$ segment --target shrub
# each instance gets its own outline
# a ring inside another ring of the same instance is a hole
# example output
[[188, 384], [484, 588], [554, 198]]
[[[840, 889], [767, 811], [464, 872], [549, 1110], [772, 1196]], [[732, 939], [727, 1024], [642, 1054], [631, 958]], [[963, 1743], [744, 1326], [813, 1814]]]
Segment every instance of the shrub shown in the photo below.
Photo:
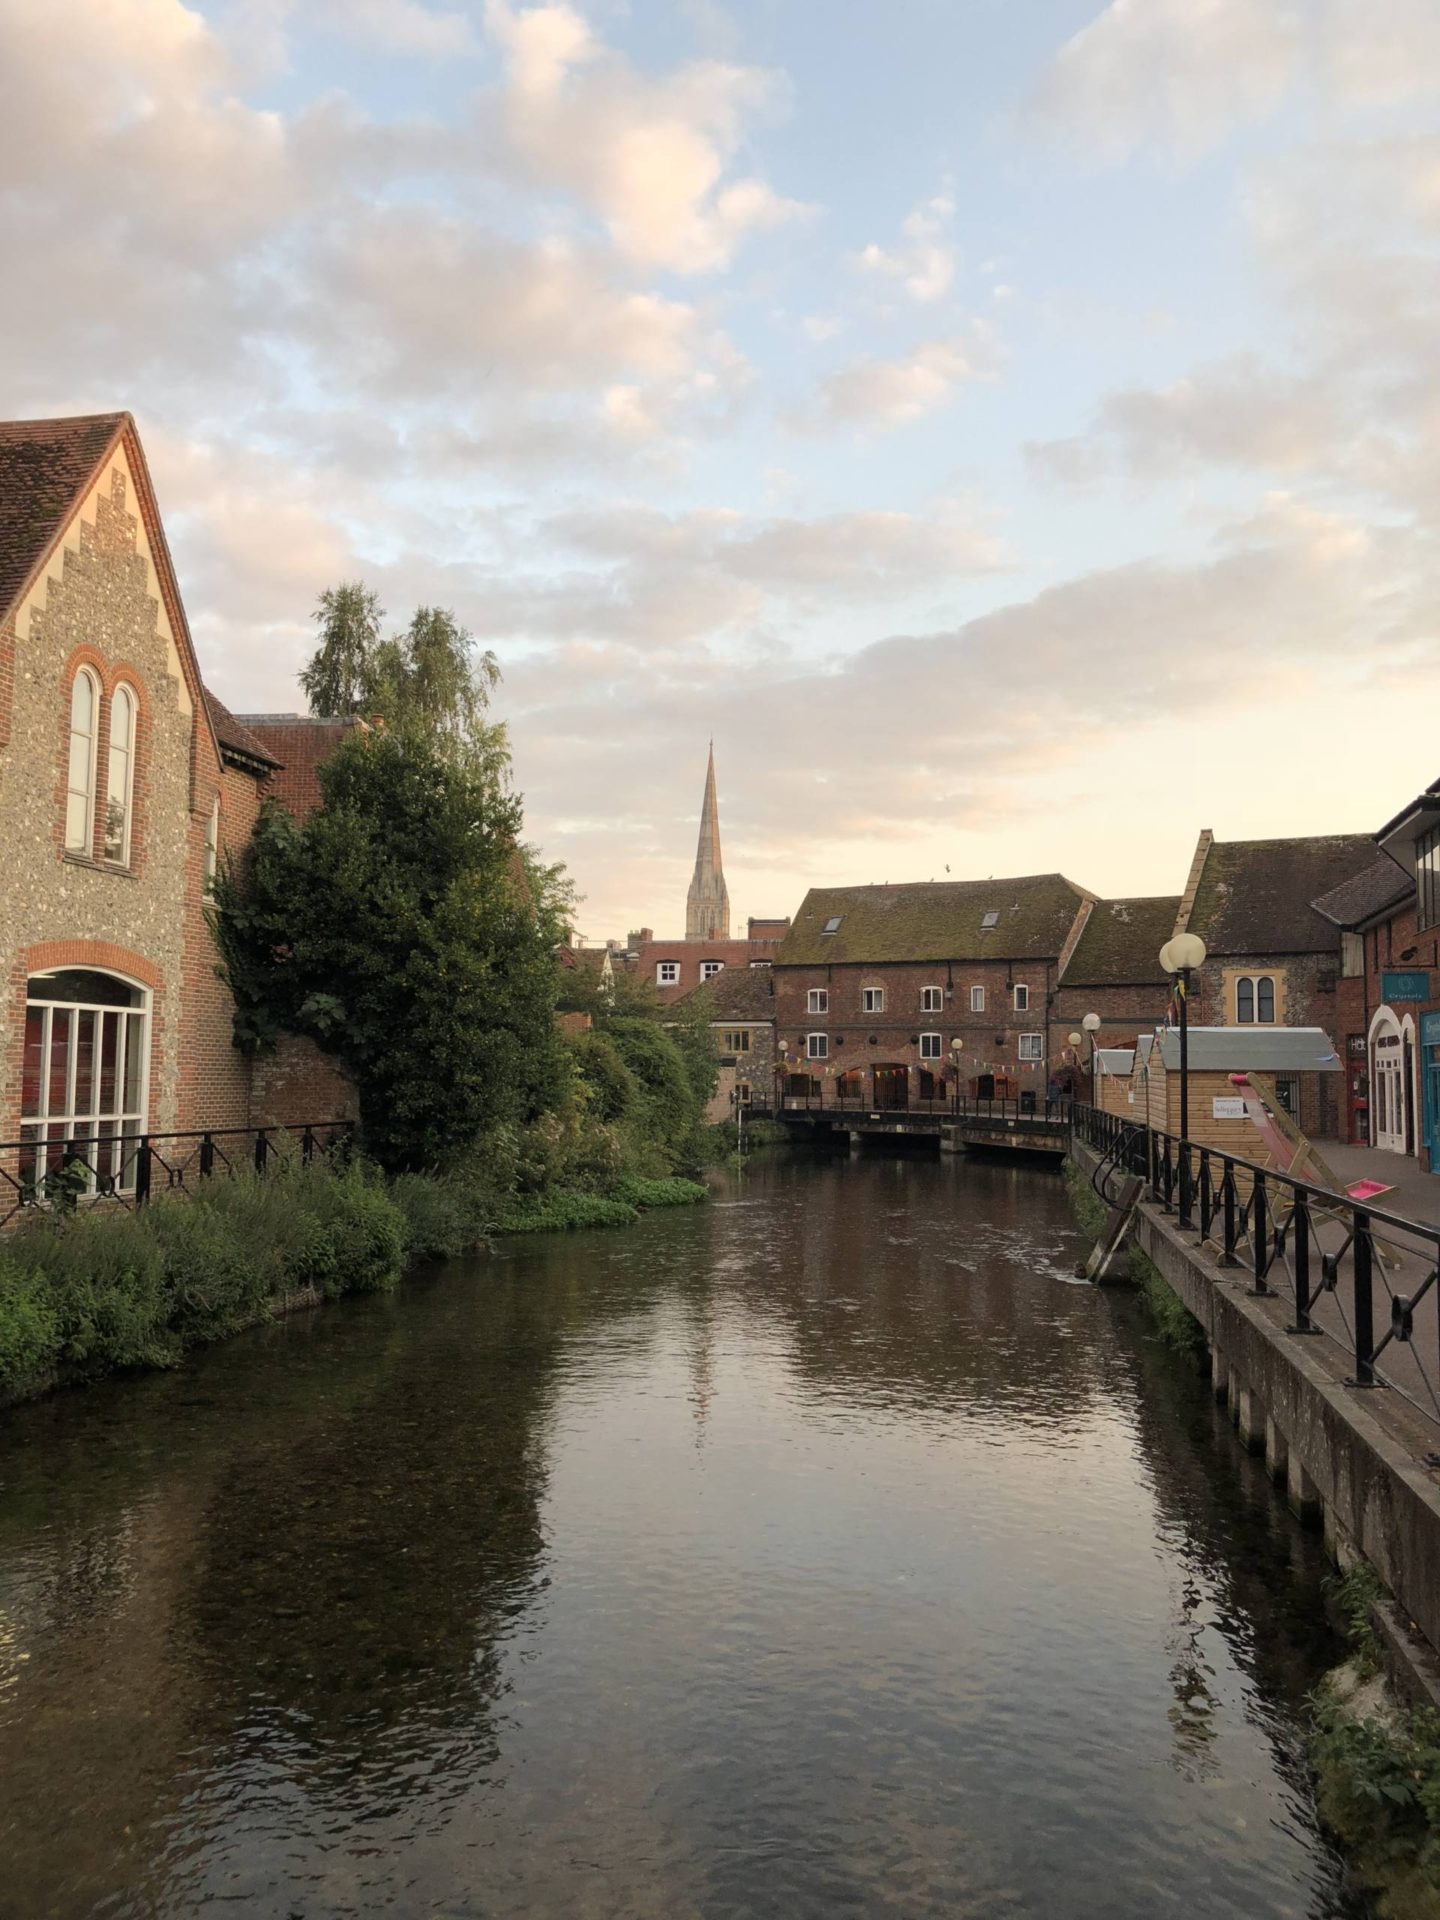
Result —
[[612, 1039], [603, 1032], [590, 1032], [578, 1036], [573, 1045], [575, 1065], [588, 1097], [590, 1110], [600, 1122], [613, 1122], [625, 1119], [635, 1110], [639, 1099], [639, 1089], [635, 1078]]
[[660, 1208], [692, 1204], [705, 1200], [709, 1191], [702, 1183], [679, 1177], [652, 1179], [627, 1174], [611, 1191], [613, 1197], [639, 1209]]
[[5, 1248], [0, 1248], [0, 1389], [14, 1390], [42, 1376], [55, 1362], [61, 1346], [61, 1326], [49, 1281], [42, 1269], [22, 1267]]
[[454, 1175], [400, 1174], [390, 1184], [389, 1193], [405, 1217], [408, 1252], [416, 1258], [452, 1256], [482, 1243], [490, 1214], [484, 1193]]
[[85, 1377], [115, 1368], [171, 1365], [179, 1355], [180, 1343], [167, 1327], [170, 1306], [161, 1249], [140, 1215], [107, 1206], [48, 1213], [27, 1223], [14, 1237], [11, 1254], [20, 1267], [45, 1277], [59, 1332], [58, 1362], [66, 1371]]
[[388, 1290], [398, 1283], [406, 1249], [405, 1213], [386, 1190], [378, 1173], [358, 1160], [338, 1170], [322, 1159], [307, 1168], [285, 1172], [273, 1182], [291, 1203], [312, 1216], [329, 1242], [330, 1258], [321, 1287], [329, 1298], [350, 1291]]
[[249, 1169], [239, 1169], [232, 1177], [213, 1179], [198, 1187], [190, 1204], [222, 1216], [253, 1269], [264, 1276], [263, 1291], [270, 1298], [309, 1287], [328, 1291], [336, 1270], [338, 1255], [331, 1231], [313, 1210], [298, 1204], [290, 1175], [261, 1176]]
[[183, 1345], [216, 1339], [264, 1318], [278, 1278], [273, 1258], [240, 1235], [237, 1215], [175, 1195], [155, 1201], [144, 1216], [144, 1225], [159, 1244], [164, 1266], [170, 1328]]

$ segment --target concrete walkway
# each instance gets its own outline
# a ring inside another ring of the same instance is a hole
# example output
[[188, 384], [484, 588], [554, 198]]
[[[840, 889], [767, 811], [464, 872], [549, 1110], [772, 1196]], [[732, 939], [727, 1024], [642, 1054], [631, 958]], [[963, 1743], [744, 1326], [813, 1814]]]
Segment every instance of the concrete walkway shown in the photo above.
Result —
[[1422, 1222], [1440, 1223], [1440, 1174], [1426, 1173], [1414, 1157], [1365, 1147], [1317, 1143], [1317, 1150], [1347, 1186], [1363, 1179], [1372, 1179], [1390, 1186], [1395, 1190], [1376, 1198], [1374, 1204], [1383, 1210]]

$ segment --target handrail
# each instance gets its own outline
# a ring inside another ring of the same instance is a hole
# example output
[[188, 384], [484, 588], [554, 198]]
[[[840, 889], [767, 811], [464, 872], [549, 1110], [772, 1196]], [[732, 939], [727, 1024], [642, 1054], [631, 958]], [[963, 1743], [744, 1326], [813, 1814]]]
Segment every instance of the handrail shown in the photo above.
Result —
[[[1145, 1178], [1152, 1201], [1200, 1246], [1211, 1245], [1222, 1268], [1250, 1268], [1252, 1297], [1283, 1295], [1295, 1306], [1288, 1333], [1327, 1337], [1354, 1361], [1353, 1387], [1390, 1387], [1426, 1418], [1440, 1425], [1440, 1223], [1419, 1221], [1290, 1173], [1078, 1103], [1071, 1119], [1073, 1136]], [[1417, 1309], [1425, 1306], [1434, 1324], [1429, 1367], [1417, 1336]], [[1389, 1301], [1389, 1327], [1377, 1338], [1376, 1285]], [[1376, 1362], [1392, 1347], [1394, 1364], [1383, 1372]], [[1405, 1269], [1418, 1262], [1414, 1285]]]
[[957, 1119], [1030, 1121], [1055, 1126], [1069, 1126], [1072, 1103], [1067, 1097], [987, 1100], [969, 1096], [943, 1095], [910, 1097], [893, 1105], [866, 1094], [849, 1094], [826, 1088], [820, 1094], [784, 1093], [778, 1097], [780, 1112], [892, 1114], [901, 1115], [908, 1113]]

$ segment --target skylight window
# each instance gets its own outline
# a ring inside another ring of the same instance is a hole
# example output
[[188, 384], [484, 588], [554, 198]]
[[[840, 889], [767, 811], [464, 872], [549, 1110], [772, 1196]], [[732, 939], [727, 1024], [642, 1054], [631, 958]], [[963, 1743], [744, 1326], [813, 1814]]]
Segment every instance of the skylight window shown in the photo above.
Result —
[[998, 924], [1000, 914], [998, 909], [992, 909], [985, 912], [982, 919], [982, 930], [994, 929]]
[[832, 935], [838, 932], [843, 916], [835, 915], [828, 918], [823, 925], [822, 933], [826, 935]]

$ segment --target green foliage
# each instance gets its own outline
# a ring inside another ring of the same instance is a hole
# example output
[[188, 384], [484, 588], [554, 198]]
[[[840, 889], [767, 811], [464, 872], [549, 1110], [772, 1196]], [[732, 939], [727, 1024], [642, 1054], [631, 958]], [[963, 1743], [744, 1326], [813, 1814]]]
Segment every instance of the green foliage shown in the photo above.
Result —
[[707, 1200], [709, 1191], [702, 1183], [680, 1177], [660, 1178], [646, 1178], [634, 1175], [625, 1175], [612, 1190], [611, 1197], [640, 1210], [695, 1204]]
[[637, 1120], [643, 1130], [674, 1162], [684, 1163], [700, 1123], [703, 1107], [698, 1097], [689, 1059], [671, 1032], [652, 1021], [636, 1018], [613, 1018], [605, 1030], [638, 1086]]
[[375, 1171], [358, 1160], [336, 1171], [322, 1163], [282, 1175], [275, 1181], [299, 1211], [311, 1214], [330, 1242], [323, 1289], [331, 1297], [348, 1292], [390, 1290], [398, 1284], [407, 1250], [406, 1216]]
[[450, 1257], [483, 1244], [491, 1216], [484, 1191], [452, 1175], [403, 1173], [391, 1180], [389, 1192], [405, 1217], [408, 1252], [415, 1258]]
[[141, 1217], [120, 1209], [80, 1207], [70, 1211], [51, 1211], [30, 1220], [13, 1236], [10, 1252], [17, 1265], [42, 1280], [60, 1338], [55, 1357], [62, 1371], [76, 1378], [117, 1369], [172, 1364], [180, 1351], [179, 1339], [169, 1328], [169, 1299], [161, 1248]]
[[622, 1121], [634, 1116], [640, 1101], [640, 1088], [613, 1039], [606, 1033], [593, 1031], [576, 1037], [572, 1047], [574, 1063], [589, 1103], [589, 1110], [602, 1123]]
[[376, 594], [356, 580], [321, 592], [313, 618], [321, 630], [321, 644], [299, 676], [313, 715], [331, 717], [351, 716], [365, 711], [373, 685], [373, 659], [380, 642], [380, 624], [384, 614]]
[[1074, 1161], [1067, 1158], [1063, 1168], [1063, 1179], [1072, 1210], [1081, 1228], [1093, 1236], [1098, 1236], [1105, 1224], [1106, 1212], [1082, 1168]]
[[1368, 1563], [1356, 1560], [1345, 1572], [1328, 1576], [1325, 1585], [1326, 1593], [1340, 1615], [1360, 1673], [1367, 1676], [1378, 1668], [1380, 1651], [1372, 1620], [1373, 1611], [1383, 1592], [1380, 1580]]
[[543, 1195], [537, 1194], [516, 1198], [496, 1222], [496, 1232], [507, 1235], [630, 1225], [638, 1218], [637, 1210], [623, 1201], [588, 1193], [558, 1190]]
[[552, 949], [561, 947], [571, 936], [581, 900], [575, 881], [562, 862], [547, 863], [537, 846], [525, 842], [519, 850], [532, 905], [541, 928], [542, 936]]
[[720, 1068], [708, 1001], [703, 996], [699, 1001], [688, 997], [666, 1009], [666, 1025], [681, 1056], [694, 1099], [698, 1123], [717, 1088]]
[[281, 1030], [307, 1034], [345, 1064], [357, 1083], [366, 1148], [391, 1170], [432, 1167], [499, 1124], [527, 1124], [555, 1100], [564, 1076], [552, 1019], [554, 979], [552, 957], [514, 869], [520, 807], [473, 767], [452, 762], [418, 738], [358, 733], [342, 744], [320, 772], [324, 804], [299, 828], [274, 806], [261, 815], [246, 873], [221, 876], [215, 926], [237, 1007], [236, 1042], [252, 1049], [271, 1043]]
[[1152, 1315], [1160, 1340], [1177, 1353], [1198, 1359], [1205, 1349], [1205, 1337], [1201, 1325], [1190, 1313], [1148, 1257], [1132, 1244], [1128, 1254], [1131, 1272]]
[[182, 1344], [187, 1346], [213, 1340], [265, 1318], [276, 1286], [276, 1262], [271, 1248], [241, 1234], [239, 1214], [178, 1195], [160, 1198], [145, 1212], [144, 1225], [161, 1249], [169, 1300], [168, 1325]]
[[1317, 1777], [1319, 1806], [1323, 1822], [1350, 1850], [1355, 1875], [1364, 1885], [1381, 1893], [1380, 1913], [1412, 1920], [1440, 1915], [1440, 1716], [1428, 1710], [1372, 1716], [1357, 1714], [1353, 1705], [1327, 1686], [1313, 1698], [1310, 1756]]
[[7, 1248], [0, 1247], [0, 1388], [41, 1379], [58, 1359], [62, 1338], [60, 1316], [47, 1276], [40, 1267], [22, 1265]]

